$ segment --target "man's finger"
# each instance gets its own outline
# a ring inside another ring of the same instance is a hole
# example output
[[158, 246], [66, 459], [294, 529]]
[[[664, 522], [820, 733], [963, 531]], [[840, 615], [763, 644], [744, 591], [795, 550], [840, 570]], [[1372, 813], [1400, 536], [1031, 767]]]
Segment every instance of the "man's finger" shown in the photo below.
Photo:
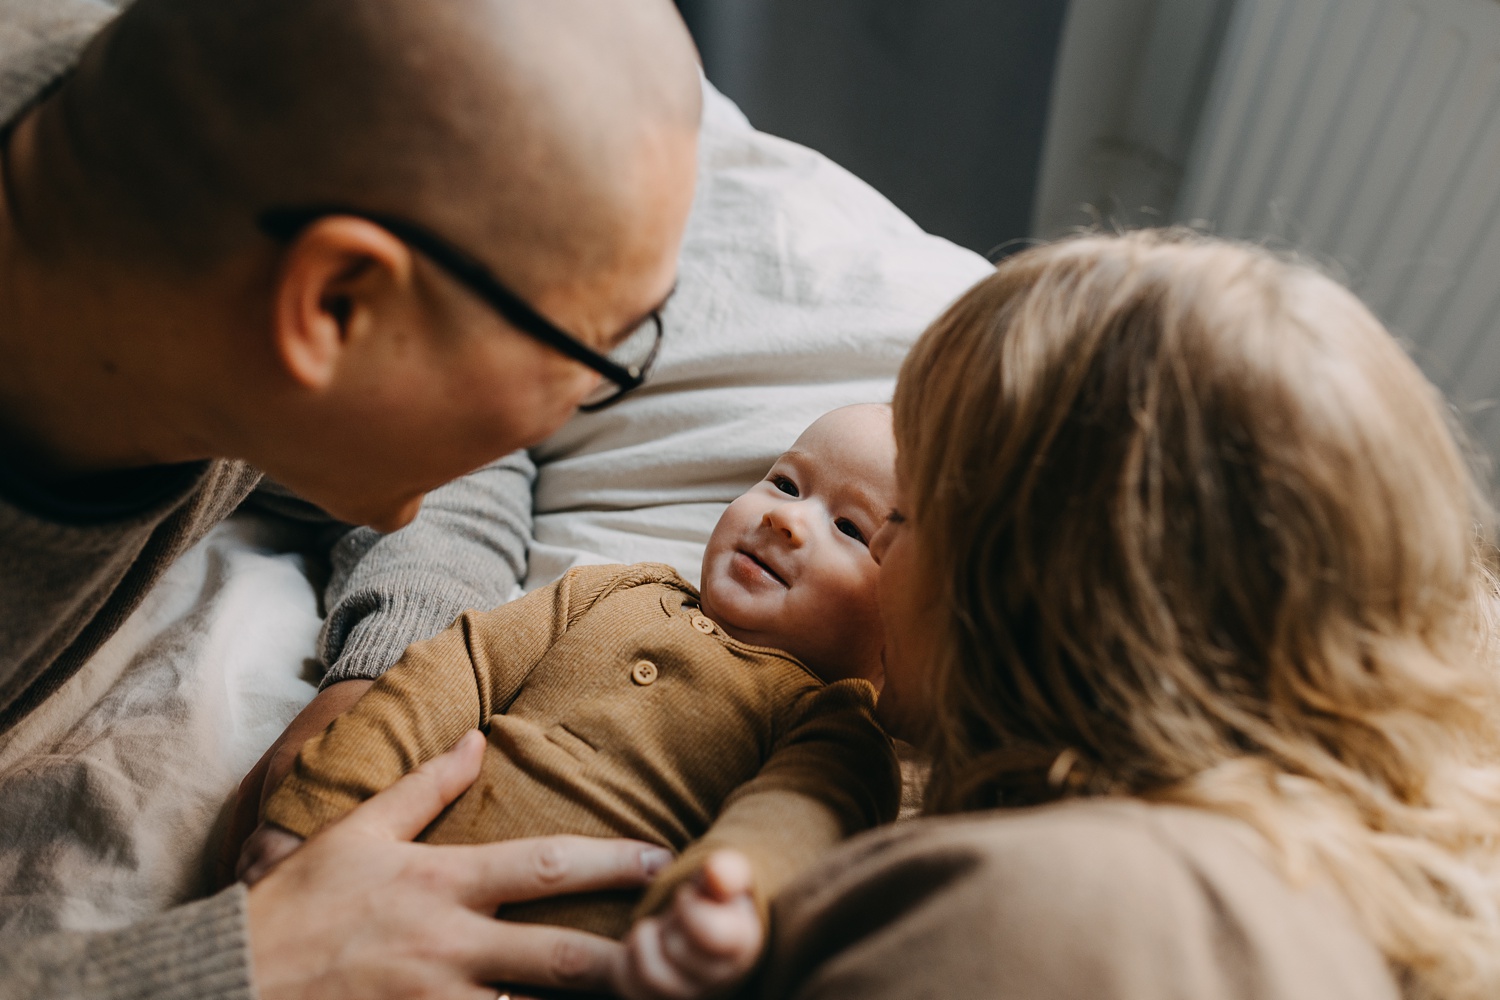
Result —
[[610, 971], [623, 946], [610, 939], [580, 931], [550, 926], [512, 923], [486, 919], [483, 927], [464, 941], [464, 950], [471, 955], [471, 974], [476, 981], [518, 985], [519, 992], [499, 988], [513, 996], [526, 995], [528, 987], [602, 993], [608, 991]]
[[336, 825], [346, 830], [356, 827], [365, 831], [399, 840], [412, 840], [450, 803], [472, 784], [479, 771], [484, 743], [482, 735], [475, 730], [468, 733], [449, 751], [425, 763], [350, 812], [347, 818]]
[[444, 864], [463, 877], [457, 880], [462, 901], [478, 912], [491, 913], [501, 904], [593, 890], [637, 888], [644, 885], [673, 859], [669, 850], [636, 841], [576, 836], [553, 836], [487, 844], [442, 847]]
[[252, 886], [264, 877], [282, 861], [302, 846], [303, 838], [268, 823], [263, 823], [247, 842], [236, 870], [236, 877], [248, 886]]

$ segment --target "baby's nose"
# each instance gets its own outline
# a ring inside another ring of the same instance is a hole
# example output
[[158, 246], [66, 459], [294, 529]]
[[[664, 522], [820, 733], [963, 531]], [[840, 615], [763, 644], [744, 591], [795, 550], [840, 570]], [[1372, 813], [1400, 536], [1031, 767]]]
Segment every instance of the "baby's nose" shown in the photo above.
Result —
[[767, 511], [762, 521], [773, 530], [781, 534], [793, 545], [802, 545], [806, 538], [806, 524], [800, 505], [794, 502], [779, 504]]

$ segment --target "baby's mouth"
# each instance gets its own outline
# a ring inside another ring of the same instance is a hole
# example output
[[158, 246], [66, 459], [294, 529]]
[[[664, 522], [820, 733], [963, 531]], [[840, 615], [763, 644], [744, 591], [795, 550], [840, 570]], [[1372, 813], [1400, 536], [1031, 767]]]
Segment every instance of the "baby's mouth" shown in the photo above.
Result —
[[784, 587], [789, 587], [787, 581], [766, 563], [750, 551], [741, 549], [740, 553], [744, 555], [758, 566], [768, 575]]

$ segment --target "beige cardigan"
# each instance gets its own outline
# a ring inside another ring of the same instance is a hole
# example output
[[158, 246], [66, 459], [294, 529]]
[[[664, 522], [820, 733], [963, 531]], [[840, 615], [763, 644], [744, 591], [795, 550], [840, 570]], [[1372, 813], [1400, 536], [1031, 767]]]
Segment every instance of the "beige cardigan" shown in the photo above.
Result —
[[[651, 887], [640, 909], [656, 910], [712, 849], [733, 846], [750, 856], [762, 904], [824, 851], [855, 832], [895, 819], [901, 781], [890, 742], [873, 720], [874, 689], [859, 679], [825, 684], [790, 654], [737, 642], [699, 612], [695, 590], [666, 565], [643, 564], [576, 568], [557, 583], [492, 611], [466, 613], [446, 632], [415, 646], [353, 708], [303, 748], [293, 772], [269, 801], [267, 819], [307, 837], [477, 726], [487, 731], [488, 745], [479, 780], [421, 836], [433, 843], [471, 843], [557, 833], [634, 837], [684, 853]], [[619, 937], [629, 926], [635, 901], [613, 893], [508, 908], [502, 916], [569, 925]]]
[[1380, 953], [1355, 925], [1342, 898], [1324, 885], [1293, 886], [1269, 863], [1266, 843], [1244, 823], [1204, 811], [1110, 798], [904, 822], [844, 844], [775, 901], [766, 968], [754, 994], [768, 1000], [1245, 1000], [1397, 1000], [1400, 994]]

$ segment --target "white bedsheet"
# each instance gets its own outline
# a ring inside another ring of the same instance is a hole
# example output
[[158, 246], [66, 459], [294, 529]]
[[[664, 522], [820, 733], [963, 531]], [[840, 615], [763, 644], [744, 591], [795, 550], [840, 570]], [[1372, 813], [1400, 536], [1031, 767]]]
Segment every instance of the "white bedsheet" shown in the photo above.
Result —
[[9, 734], [0, 746], [0, 934], [29, 934], [56, 928], [108, 928], [201, 894], [210, 830], [237, 782], [315, 692], [316, 669], [308, 662], [320, 626], [316, 597], [300, 556], [287, 552], [285, 530], [261, 520], [237, 517], [219, 527], [173, 566], [139, 609], [82, 670]]
[[[953, 298], [990, 269], [980, 257], [924, 233], [873, 190], [814, 152], [753, 131], [732, 104], [708, 88], [698, 196], [683, 253], [678, 291], [667, 309], [664, 354], [649, 387], [604, 414], [581, 416], [538, 450], [537, 523], [529, 586], [548, 582], [574, 563], [650, 559], [671, 562], [696, 581], [703, 544], [723, 505], [755, 480], [813, 417], [842, 403], [888, 399], [899, 362], [912, 339]], [[220, 810], [240, 778], [314, 692], [317, 601], [301, 560], [267, 522], [239, 518], [221, 527], [173, 568], [142, 607], [84, 670], [0, 742], [0, 933], [116, 926], [200, 893], [207, 845]]]

